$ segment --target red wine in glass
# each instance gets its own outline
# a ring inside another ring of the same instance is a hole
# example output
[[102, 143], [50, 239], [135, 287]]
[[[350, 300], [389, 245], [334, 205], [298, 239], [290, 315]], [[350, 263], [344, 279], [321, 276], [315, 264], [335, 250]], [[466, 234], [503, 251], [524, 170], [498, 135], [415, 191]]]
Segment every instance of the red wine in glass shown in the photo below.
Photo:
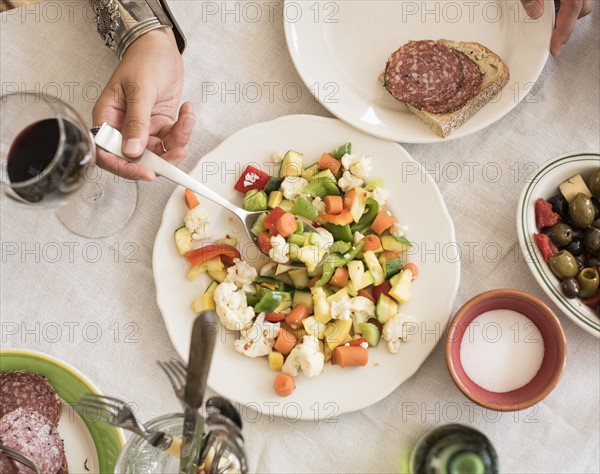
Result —
[[85, 137], [79, 127], [67, 120], [59, 120], [55, 118], [48, 118], [31, 124], [19, 133], [14, 139], [10, 147], [7, 158], [6, 171], [14, 192], [29, 203], [39, 203], [44, 201], [49, 204], [55, 200], [63, 200], [65, 194], [69, 194], [80, 187], [83, 183], [83, 173], [91, 158]]

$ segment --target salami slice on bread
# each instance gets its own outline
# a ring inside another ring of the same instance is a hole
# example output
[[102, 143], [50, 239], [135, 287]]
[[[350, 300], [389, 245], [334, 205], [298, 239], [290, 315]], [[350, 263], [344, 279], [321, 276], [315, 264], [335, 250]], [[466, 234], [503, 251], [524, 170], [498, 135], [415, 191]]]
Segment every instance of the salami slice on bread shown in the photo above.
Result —
[[385, 71], [382, 76], [384, 86], [392, 96], [407, 106], [412, 113], [425, 123], [439, 136], [446, 137], [470, 118], [505, 86], [510, 76], [508, 68], [499, 56], [481, 44], [473, 42], [459, 42], [447, 40], [437, 41], [412, 41], [402, 46], [389, 57]]

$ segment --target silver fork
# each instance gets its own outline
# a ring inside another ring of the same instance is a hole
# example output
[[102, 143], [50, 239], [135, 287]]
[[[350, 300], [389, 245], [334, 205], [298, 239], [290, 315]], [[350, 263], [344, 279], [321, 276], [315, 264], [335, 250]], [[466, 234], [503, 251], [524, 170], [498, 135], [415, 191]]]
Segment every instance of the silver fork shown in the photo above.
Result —
[[35, 474], [40, 474], [40, 470], [32, 458], [4, 445], [0, 441], [0, 452], [4, 452], [7, 456], [24, 465], [30, 469], [34, 471]]
[[187, 365], [180, 361], [173, 358], [168, 361], [156, 361], [168, 378], [173, 388], [175, 394], [179, 401], [184, 409], [186, 405], [184, 398], [185, 389], [187, 373]]
[[[227, 445], [226, 440], [229, 435], [219, 430], [213, 432], [208, 428], [209, 432], [205, 438], [204, 445], [199, 464], [204, 465], [205, 472], [216, 474], [224, 474], [234, 465], [232, 461], [226, 457]], [[173, 358], [168, 361], [156, 361], [168, 378], [178, 399], [185, 408], [185, 403], [183, 400], [185, 388], [187, 372], [187, 365], [181, 361]], [[241, 429], [241, 420], [234, 407], [226, 400], [219, 397], [212, 397], [206, 401], [207, 408], [212, 408], [213, 411], [222, 412], [228, 423]], [[239, 457], [243, 464], [242, 473], [247, 472], [245, 464], [245, 458], [241, 459], [244, 453], [240, 453]], [[208, 419], [209, 422], [216, 415], [212, 415]], [[207, 425], [216, 425], [218, 423], [208, 423]], [[233, 430], [231, 436], [239, 431]]]
[[107, 423], [127, 430], [137, 434], [153, 446], [166, 451], [170, 454], [178, 457], [180, 453], [180, 448], [181, 440], [173, 437], [161, 431], [149, 431], [142, 423], [138, 421], [129, 405], [125, 402], [119, 399], [109, 396], [92, 393], [87, 393], [80, 400], [80, 405], [77, 407], [80, 412], [89, 417], [96, 417]]

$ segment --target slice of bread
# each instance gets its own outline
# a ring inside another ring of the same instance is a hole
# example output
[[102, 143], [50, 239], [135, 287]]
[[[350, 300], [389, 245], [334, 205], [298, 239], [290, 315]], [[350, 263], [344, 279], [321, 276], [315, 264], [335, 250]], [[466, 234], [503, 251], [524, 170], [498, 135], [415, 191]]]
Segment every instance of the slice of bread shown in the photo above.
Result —
[[469, 119], [498, 93], [506, 84], [510, 77], [509, 69], [499, 56], [481, 44], [474, 42], [460, 42], [448, 40], [438, 40], [452, 49], [458, 50], [468, 56], [479, 68], [483, 76], [483, 81], [480, 92], [459, 109], [449, 113], [437, 114], [425, 111], [405, 103], [411, 112], [430, 127], [440, 137], [445, 138]]

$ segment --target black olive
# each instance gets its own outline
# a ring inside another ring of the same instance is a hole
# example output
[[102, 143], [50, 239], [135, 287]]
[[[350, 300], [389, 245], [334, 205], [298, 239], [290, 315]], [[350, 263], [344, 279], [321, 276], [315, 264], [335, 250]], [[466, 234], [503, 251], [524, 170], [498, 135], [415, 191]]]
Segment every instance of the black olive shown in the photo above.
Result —
[[585, 231], [584, 229], [580, 229], [576, 227], [572, 227], [572, 233], [573, 239], [583, 239], [584, 235], [585, 235]]
[[562, 194], [559, 194], [554, 196], [547, 200], [552, 206], [553, 210], [559, 214], [564, 220], [569, 214], [569, 204]]
[[593, 196], [591, 199], [592, 203], [593, 206], [595, 211], [594, 220], [596, 220], [600, 218], [600, 201], [597, 197]]
[[586, 259], [586, 265], [589, 267], [600, 267], [600, 257], [591, 256]]
[[591, 252], [595, 252], [600, 250], [600, 229], [592, 228], [587, 230], [584, 238], [583, 243], [586, 249]]
[[592, 227], [597, 228], [599, 228], [600, 230], [600, 219], [596, 219], [592, 224]]
[[572, 299], [575, 298], [579, 295], [580, 290], [580, 286], [578, 282], [575, 278], [567, 278], [561, 282], [561, 289], [566, 298]]
[[598, 304], [596, 308], [596, 313], [599, 318], [600, 316], [600, 304]]
[[579, 238], [575, 239], [573, 239], [568, 245], [564, 247], [564, 249], [570, 252], [573, 256], [577, 257], [582, 255], [583, 254], [585, 249], [582, 240]]

